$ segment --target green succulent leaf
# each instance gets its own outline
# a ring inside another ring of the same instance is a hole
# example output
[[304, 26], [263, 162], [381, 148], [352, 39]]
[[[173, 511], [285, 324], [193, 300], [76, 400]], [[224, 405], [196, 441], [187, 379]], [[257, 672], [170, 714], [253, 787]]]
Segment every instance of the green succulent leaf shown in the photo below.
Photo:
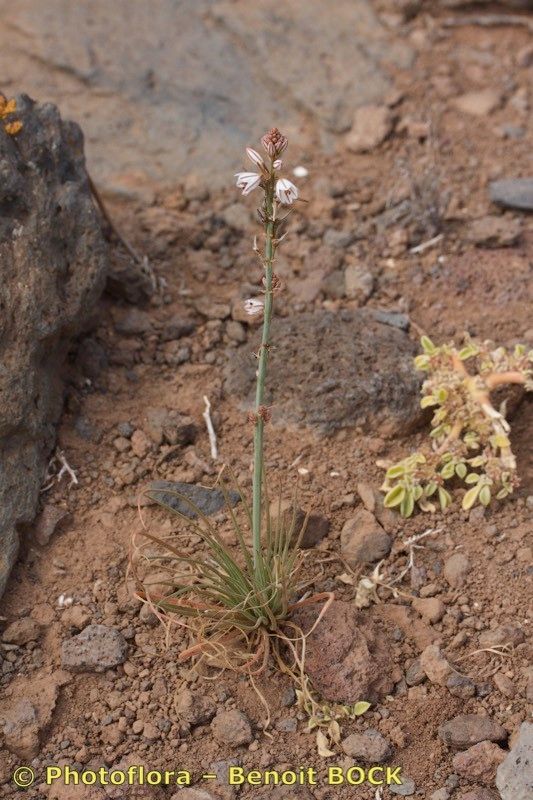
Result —
[[448, 462], [450, 463], [445, 464], [443, 468], [440, 471], [440, 475], [446, 480], [450, 479], [455, 474], [455, 468], [453, 462]]
[[472, 344], [470, 344], [459, 351], [458, 355], [461, 360], [466, 360], [470, 358], [479, 354], [479, 350], [478, 347]]
[[479, 499], [482, 505], [487, 506], [490, 504], [491, 498], [491, 493], [490, 489], [488, 485], [484, 485], [480, 490], [479, 495]]
[[438, 402], [436, 398], [430, 395], [423, 397], [420, 402], [420, 405], [422, 409], [424, 409], [428, 407], [434, 406], [438, 404]]
[[424, 371], [429, 369], [429, 360], [426, 354], [422, 354], [415, 357], [414, 362], [415, 367], [419, 370], [423, 370]]
[[404, 464], [398, 464], [389, 468], [386, 473], [386, 478], [393, 479], [404, 475], [406, 470]]
[[411, 516], [413, 512], [414, 508], [414, 494], [413, 490], [407, 490], [401, 502], [400, 508], [400, 512], [403, 518], [407, 518]]
[[397, 485], [387, 493], [384, 499], [384, 507], [391, 508], [401, 504], [404, 498], [406, 493], [406, 489], [401, 485]]
[[455, 466], [455, 472], [458, 477], [462, 479], [464, 479], [467, 473], [467, 468], [466, 466], [462, 461]]
[[474, 486], [474, 487], [467, 491], [463, 498], [462, 505], [463, 510], [470, 510], [476, 502], [481, 489], [479, 485]]
[[501, 433], [495, 435], [491, 437], [490, 442], [493, 447], [502, 449], [510, 446], [510, 440], [505, 434]]
[[420, 341], [423, 349], [426, 354], [431, 355], [435, 353], [437, 349], [433, 343], [427, 335], [422, 336]]
[[433, 438], [440, 438], [440, 437], [445, 435], [446, 433], [446, 427], [443, 425], [437, 425], [439, 426], [435, 428], [431, 431], [430, 436]]
[[423, 496], [424, 492], [422, 486], [418, 485], [416, 486], [415, 486], [413, 491], [414, 493], [414, 497], [415, 501], [417, 501]]
[[438, 491], [438, 495], [440, 504], [442, 510], [444, 510], [452, 503], [452, 498], [449, 492], [445, 489], [443, 487], [439, 487]]
[[477, 484], [479, 481], [481, 476], [477, 473], [471, 473], [466, 476], [465, 481], [466, 484]]
[[364, 701], [360, 701], [355, 703], [352, 708], [352, 712], [353, 716], [360, 716], [367, 712], [372, 705], [368, 702]]

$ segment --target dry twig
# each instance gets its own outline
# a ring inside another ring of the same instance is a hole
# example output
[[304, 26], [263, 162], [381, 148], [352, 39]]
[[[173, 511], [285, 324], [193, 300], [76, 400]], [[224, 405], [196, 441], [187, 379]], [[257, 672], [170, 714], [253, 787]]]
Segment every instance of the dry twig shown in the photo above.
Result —
[[533, 31], [533, 20], [525, 16], [518, 15], [498, 14], [489, 14], [481, 16], [476, 16], [452, 17], [444, 19], [442, 23], [444, 27], [461, 27], [471, 25], [486, 27], [513, 26], [523, 26], [528, 27], [530, 31]]
[[211, 410], [211, 404], [207, 396], [203, 395], [203, 399], [205, 404], [205, 409], [202, 415], [205, 421], [209, 437], [211, 456], [213, 460], [218, 460], [218, 453], [217, 440], [210, 412]]

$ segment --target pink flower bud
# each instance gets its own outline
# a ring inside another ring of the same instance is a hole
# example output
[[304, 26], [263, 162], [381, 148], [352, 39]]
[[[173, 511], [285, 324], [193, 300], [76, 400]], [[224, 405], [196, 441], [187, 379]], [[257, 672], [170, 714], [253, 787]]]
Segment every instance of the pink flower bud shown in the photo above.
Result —
[[255, 150], [249, 147], [246, 148], [246, 153], [250, 160], [257, 166], [262, 169], [266, 169], [263, 159], [259, 153]]

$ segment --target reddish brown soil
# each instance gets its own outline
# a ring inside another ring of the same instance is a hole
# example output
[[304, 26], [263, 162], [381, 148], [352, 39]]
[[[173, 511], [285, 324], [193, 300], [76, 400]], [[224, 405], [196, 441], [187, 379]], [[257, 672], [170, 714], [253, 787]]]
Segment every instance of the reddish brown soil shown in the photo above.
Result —
[[[127, 310], [109, 299], [102, 300], [94, 338], [105, 348], [110, 364], [89, 382], [77, 364], [60, 433], [60, 444], [77, 473], [80, 485], [68, 490], [64, 483], [46, 493], [46, 501], [69, 509], [72, 519], [44, 548], [27, 544], [2, 601], [2, 615], [9, 621], [28, 614], [44, 624], [44, 633], [38, 644], [13, 651], [15, 670], [5, 681], [3, 703], [60, 667], [60, 643], [66, 634], [56, 600], [64, 593], [89, 610], [90, 620], [119, 627], [131, 638], [128, 664], [108, 673], [73, 675], [61, 689], [56, 709], [44, 734], [36, 769], [54, 762], [115, 764], [122, 758], [165, 770], [179, 764], [198, 776], [215, 761], [234, 760], [249, 768], [313, 765], [321, 771], [346, 757], [321, 760], [302, 719], [295, 734], [281, 732], [276, 723], [297, 713], [280, 702], [289, 682], [271, 670], [257, 682], [273, 714], [271, 731], [261, 732], [264, 712], [249, 681], [227, 673], [193, 689], [209, 695], [221, 706], [236, 707], [248, 716], [255, 730], [252, 745], [236, 748], [215, 743], [208, 725], [183, 732], [173, 709], [173, 695], [191, 677], [175, 660], [188, 638], [176, 631], [167, 650], [163, 631], [140, 620], [138, 603], [129, 597], [125, 577], [131, 532], [140, 526], [135, 498], [149, 479], [159, 477], [211, 483], [216, 475], [202, 418], [204, 394], [212, 401], [221, 456], [250, 487], [251, 432], [235, 398], [222, 393], [222, 370], [232, 346], [224, 320], [208, 320], [195, 310], [245, 297], [260, 275], [249, 246], [254, 226], [238, 234], [219, 222], [224, 208], [240, 200], [235, 192], [190, 200], [180, 186], [148, 208], [116, 204], [111, 213], [167, 283], [164, 296], [147, 307], [154, 329], [136, 337], [119, 336], [113, 325]], [[328, 228], [363, 231], [355, 253], [377, 280], [369, 306], [403, 311], [438, 342], [468, 331], [504, 344], [533, 339], [531, 323], [531, 269], [533, 237], [531, 218], [523, 217], [523, 235], [515, 247], [488, 249], [467, 244], [468, 222], [490, 212], [486, 186], [489, 178], [525, 173], [532, 144], [531, 120], [509, 103], [518, 88], [531, 85], [531, 69], [517, 67], [513, 56], [528, 43], [525, 28], [453, 29], [432, 38], [420, 22], [419, 35], [428, 37], [415, 73], [398, 74], [399, 101], [394, 110], [401, 120], [434, 121], [436, 157], [443, 185], [432, 190], [452, 193], [441, 242], [421, 255], [411, 254], [402, 232], [413, 230], [413, 219], [382, 228], [379, 217], [392, 197], [410, 198], [412, 188], [396, 168], [400, 159], [408, 159], [416, 179], [423, 179], [428, 147], [408, 134], [397, 133], [376, 152], [358, 156], [346, 153], [327, 159], [314, 151], [303, 155], [311, 173], [303, 193], [310, 202], [299, 210], [279, 266], [287, 285], [277, 307], [284, 315], [300, 309], [352, 307], [355, 302], [318, 296], [314, 303], [302, 304], [298, 298], [306, 278], [305, 260]], [[488, 682], [487, 690], [464, 702], [430, 682], [408, 689], [402, 675], [424, 647], [399, 631], [393, 644], [402, 672], [391, 694], [342, 733], [376, 727], [395, 747], [393, 759], [415, 782], [421, 798], [448, 784], [453, 798], [460, 798], [469, 786], [463, 779], [453, 780], [452, 755], [437, 736], [438, 725], [459, 713], [489, 713], [512, 734], [527, 716], [526, 689], [531, 650], [528, 641], [503, 654], [477, 652], [479, 633], [507, 622], [518, 624], [529, 638], [531, 623], [531, 520], [525, 499], [533, 492], [531, 445], [532, 403], [524, 399], [513, 417], [513, 439], [523, 483], [512, 499], [483, 513], [458, 511], [458, 503], [447, 513], [394, 521], [395, 546], [381, 569], [390, 577], [401, 572], [406, 557], [398, 543], [432, 525], [441, 531], [415, 553], [422, 585], [434, 583], [447, 611], [442, 622], [430, 626], [445, 652], [477, 685]], [[280, 474], [293, 481], [297, 466], [309, 469], [309, 480], [302, 486], [301, 505], [331, 519], [331, 533], [305, 560], [316, 591], [333, 590], [337, 598], [353, 602], [355, 589], [335, 579], [344, 569], [337, 559], [341, 526], [360, 502], [355, 488], [360, 480], [378, 487], [382, 476], [375, 459], [402, 455], [422, 441], [423, 432], [393, 440], [346, 430], [330, 438], [278, 427], [268, 431], [267, 462], [274, 479]], [[201, 431], [195, 445], [159, 466], [159, 452], [152, 451], [131, 469], [131, 456], [118, 453], [113, 444], [119, 423], [127, 421], [142, 429], [147, 407], [164, 406], [192, 416]], [[181, 341], [192, 349], [189, 364], [167, 365], [159, 330], [173, 313], [193, 317], [197, 330]], [[459, 115], [448, 97], [480, 87], [502, 88], [506, 99], [487, 117]], [[442, 577], [442, 565], [455, 550], [467, 555], [471, 567], [465, 587], [453, 591]], [[413, 588], [406, 577], [399, 598], [380, 589], [382, 605], [369, 612], [385, 620], [388, 606], [408, 605]], [[16, 796], [9, 777], [18, 760], [4, 749], [0, 753], [0, 793]], [[153, 742], [131, 730], [136, 719], [170, 722]], [[142, 511], [153, 532], [173, 526], [164, 512], [149, 506]], [[353, 797], [354, 790], [317, 786], [312, 797]], [[504, 696], [492, 679], [500, 671], [513, 681], [514, 697]], [[503, 139], [498, 132], [502, 124], [523, 125], [523, 139]], [[50, 790], [34, 788], [28, 797], [56, 797]], [[105, 702], [111, 691], [120, 693], [116, 708]], [[375, 789], [357, 788], [360, 798], [373, 798]], [[239, 796], [253, 798], [264, 791], [247, 788]], [[150, 790], [148, 796], [171, 797], [170, 790]], [[92, 796], [72, 789], [62, 797]], [[283, 342], [279, 342], [274, 359], [283, 358]], [[85, 438], [80, 433], [80, 416], [86, 423]]]

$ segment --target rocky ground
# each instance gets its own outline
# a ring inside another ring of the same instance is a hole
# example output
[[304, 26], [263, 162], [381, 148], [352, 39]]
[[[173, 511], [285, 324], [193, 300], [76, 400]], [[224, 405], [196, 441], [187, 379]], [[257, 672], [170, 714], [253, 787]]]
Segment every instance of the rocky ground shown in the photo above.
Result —
[[[333, 591], [337, 601], [310, 641], [309, 672], [325, 692], [367, 691], [373, 707], [362, 717], [345, 725], [334, 757], [320, 758], [288, 679], [271, 670], [257, 681], [271, 711], [271, 726], [264, 731], [265, 711], [248, 680], [230, 673], [200, 678], [176, 661], [189, 636], [175, 627], [169, 639], [150, 610], [132, 598], [127, 566], [132, 537], [146, 524], [153, 533], [181, 531], [162, 509], [138, 501], [143, 489], [154, 479], [212, 485], [222, 462], [230, 463], [244, 488], [250, 488], [251, 441], [246, 409], [257, 329], [241, 312], [242, 299], [254, 293], [260, 275], [250, 245], [254, 230], [252, 197], [243, 201], [229, 183], [239, 163], [239, 132], [217, 162], [217, 184], [227, 162], [228, 188], [207, 188], [195, 163], [185, 179], [172, 172], [167, 183], [155, 172], [151, 182], [121, 161], [104, 191], [113, 219], [140, 252], [146, 253], [159, 280], [159, 290], [146, 305], [129, 306], [123, 295], [103, 298], [92, 332], [71, 355], [71, 378], [58, 441], [79, 482], [55, 481], [42, 494], [43, 512], [30, 531], [2, 601], [0, 793], [18, 797], [10, 777], [16, 765], [29, 763], [41, 778], [48, 763], [89, 768], [141, 764], [152, 769], [190, 769], [196, 793], [178, 793], [180, 800], [260, 796], [266, 788], [228, 789], [223, 780], [228, 763], [258, 770], [316, 766], [318, 786], [275, 790], [279, 798], [375, 797], [375, 787], [328, 787], [323, 781], [328, 765], [382, 762], [402, 767], [404, 782], [396, 794], [439, 800], [526, 799], [531, 775], [516, 762], [532, 745], [531, 607], [533, 474], [530, 441], [532, 402], [524, 398], [512, 415], [513, 440], [523, 484], [510, 501], [462, 513], [458, 497], [450, 511], [403, 521], [380, 505], [378, 459], [398, 457], [419, 445], [426, 433], [417, 406], [417, 379], [408, 366], [421, 330], [440, 341], [470, 333], [502, 344], [531, 343], [532, 188], [493, 182], [528, 175], [533, 132], [530, 112], [533, 51], [527, 25], [445, 26], [445, 16], [401, 15], [384, 2], [368, 17], [383, 38], [369, 41], [372, 63], [383, 63], [383, 84], [335, 130], [333, 98], [327, 91], [315, 117], [313, 95], [287, 102], [292, 164], [306, 166], [308, 177], [298, 179], [304, 197], [277, 265], [285, 287], [277, 300], [272, 366], [274, 419], [268, 434], [267, 466], [274, 482], [281, 476], [289, 486], [300, 474], [300, 506], [315, 513], [305, 558], [305, 573], [315, 591]], [[26, 795], [37, 798], [174, 797], [175, 786], [142, 789], [46, 787], [38, 782]], [[45, 36], [58, 61], [39, 80], [73, 83], [64, 101], [74, 103], [79, 81], [90, 87], [93, 104], [105, 81], [96, 56], [85, 77], [76, 75]], [[357, 579], [379, 563], [386, 587], [378, 588], [379, 602], [363, 610], [354, 606]], [[324, 63], [338, 101], [343, 113], [353, 100], [337, 65]], [[213, 462], [204, 421], [204, 395], [210, 399], [221, 459]], [[15, 49], [27, 8], [19, 3], [5, 19]], [[258, 23], [229, 14], [231, 3], [204, 3], [235, 28]], [[180, 547], [202, 554], [198, 537], [181, 532]], [[217, 519], [230, 545], [234, 544], [222, 510]], [[385, 40], [397, 43], [386, 59], [377, 55]], [[200, 779], [206, 769], [220, 776], [216, 784]], [[409, 537], [430, 532], [412, 548]], [[128, 187], [119, 198], [111, 183]]]

